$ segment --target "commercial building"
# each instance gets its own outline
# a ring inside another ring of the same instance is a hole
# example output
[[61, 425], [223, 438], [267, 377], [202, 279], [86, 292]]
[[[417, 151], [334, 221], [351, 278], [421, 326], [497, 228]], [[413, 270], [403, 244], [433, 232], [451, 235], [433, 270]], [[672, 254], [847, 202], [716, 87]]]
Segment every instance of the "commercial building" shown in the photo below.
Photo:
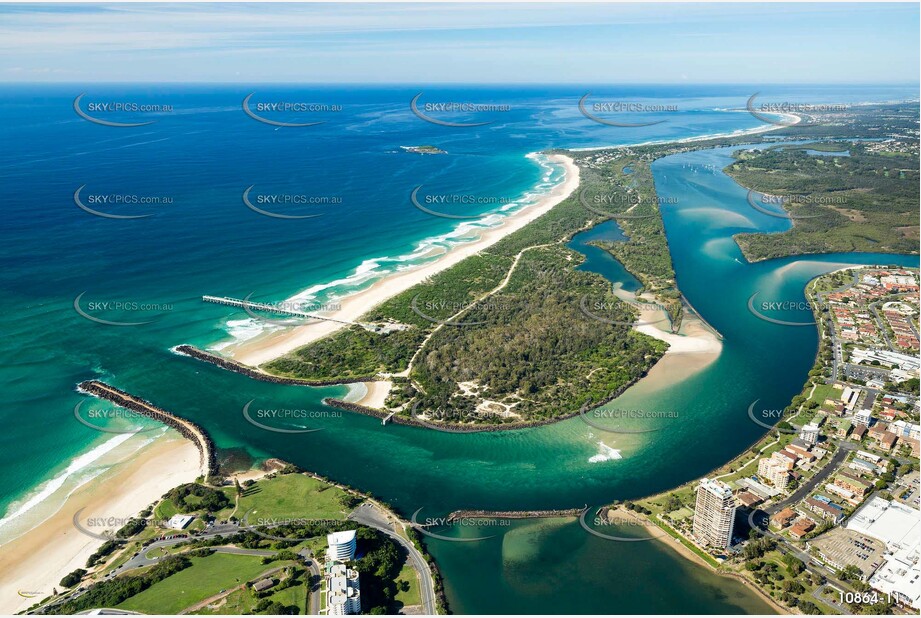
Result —
[[916, 355], [903, 354], [887, 350], [855, 348], [852, 352], [851, 361], [854, 365], [863, 363], [870, 364], [875, 361], [886, 367], [895, 367], [907, 372], [917, 372], [921, 366], [921, 362]]
[[736, 508], [731, 488], [719, 480], [703, 478], [698, 485], [695, 510], [692, 529], [694, 536], [700, 544], [727, 549], [731, 544]]
[[895, 501], [891, 502], [879, 497], [874, 497], [850, 518], [846, 527], [850, 530], [877, 539], [885, 544], [886, 550], [884, 562], [868, 581], [870, 585], [881, 592], [891, 595], [894, 600], [915, 610], [921, 610], [921, 544], [921, 512], [917, 509]]
[[196, 517], [193, 515], [176, 514], [169, 519], [166, 525], [168, 528], [181, 530], [186, 528]]

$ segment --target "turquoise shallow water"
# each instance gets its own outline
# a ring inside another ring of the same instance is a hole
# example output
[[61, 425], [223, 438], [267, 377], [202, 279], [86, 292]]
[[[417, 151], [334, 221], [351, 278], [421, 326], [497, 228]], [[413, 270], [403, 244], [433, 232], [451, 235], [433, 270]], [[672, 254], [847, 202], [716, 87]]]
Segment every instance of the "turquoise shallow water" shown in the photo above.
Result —
[[[493, 434], [451, 435], [398, 426], [381, 427], [377, 420], [350, 414], [309, 420], [320, 432], [290, 437], [258, 430], [242, 419], [243, 404], [321, 410], [322, 397], [344, 394], [345, 388], [308, 389], [259, 383], [168, 352], [177, 343], [211, 346], [248, 327], [245, 315], [199, 302], [203, 292], [279, 300], [312, 285], [347, 279], [360, 268], [398, 268], [399, 260], [368, 260], [377, 256], [408, 256], [422, 239], [450, 233], [455, 223], [421, 214], [408, 204], [408, 192], [421, 182], [438, 190], [521, 196], [537, 183], [555, 180], [524, 154], [541, 148], [666, 139], [749, 128], [758, 123], [742, 114], [715, 112], [738, 98], [721, 93], [649, 92], [646, 96], [675, 97], [698, 110], [647, 135], [601, 128], [574, 114], [564, 91], [520, 93], [519, 114], [480, 132], [450, 133], [412, 118], [405, 109], [406, 92], [368, 90], [335, 94], [355, 101], [344, 122], [311, 135], [276, 131], [240, 117], [237, 91], [211, 92], [193, 89], [128, 91], [138, 98], [172, 96], [188, 112], [135, 132], [102, 133], [72, 115], [70, 90], [4, 90], [0, 104], [13, 120], [0, 155], [0, 173], [13, 198], [5, 202], [6, 224], [0, 233], [3, 340], [0, 344], [0, 369], [8, 405], [0, 411], [8, 431], [0, 435], [0, 466], [5, 476], [0, 507], [18, 506], [43, 480], [55, 477], [79, 454], [108, 438], [74, 421], [73, 407], [85, 399], [72, 389], [81, 379], [101, 378], [202, 424], [214, 437], [224, 457], [241, 463], [273, 455], [379, 495], [408, 515], [420, 507], [433, 516], [457, 508], [546, 508], [579, 506], [648, 494], [704, 474], [758, 438], [762, 429], [749, 421], [745, 410], [753, 399], [780, 408], [800, 388], [817, 344], [812, 329], [783, 329], [750, 316], [744, 302], [757, 290], [768, 300], [802, 299], [802, 286], [812, 276], [846, 263], [870, 261], [917, 263], [917, 258], [836, 255], [745, 265], [729, 236], [739, 230], [779, 231], [784, 222], [751, 211], [742, 189], [720, 174], [704, 173], [704, 165], [724, 165], [729, 153], [716, 151], [671, 157], [653, 166], [660, 195], [679, 199], [666, 207], [665, 220], [680, 286], [697, 309], [727, 337], [721, 359], [691, 379], [641, 398], [629, 390], [617, 405], [677, 413], [666, 430], [640, 436], [601, 432], [576, 419], [537, 429]], [[347, 206], [301, 226], [245, 212], [239, 194], [250, 184], [286, 191], [339, 195]], [[73, 205], [72, 192], [85, 183], [90, 191], [170, 195], [174, 201], [145, 220], [113, 221], [88, 216]], [[159, 302], [159, 310], [101, 309], [95, 314], [108, 319], [152, 322], [131, 328], [105, 326], [78, 317], [72, 303], [83, 292], [85, 302]], [[436, 557], [443, 553], [455, 603], [480, 612], [494, 606], [474, 603], [463, 571], [452, 567], [447, 551], [435, 546]], [[617, 263], [587, 249], [587, 267], [631, 285]], [[408, 143], [433, 143], [453, 153], [443, 158], [408, 155], [397, 148]], [[593, 604], [630, 589], [616, 580], [588, 587]], [[664, 572], [681, 567], [676, 559], [650, 548], [649, 560], [662, 560]], [[628, 564], [626, 549], [606, 547], [596, 556]], [[573, 242], [615, 231], [599, 227]], [[484, 99], [514, 95], [489, 91]], [[671, 607], [681, 612], [679, 594]]]

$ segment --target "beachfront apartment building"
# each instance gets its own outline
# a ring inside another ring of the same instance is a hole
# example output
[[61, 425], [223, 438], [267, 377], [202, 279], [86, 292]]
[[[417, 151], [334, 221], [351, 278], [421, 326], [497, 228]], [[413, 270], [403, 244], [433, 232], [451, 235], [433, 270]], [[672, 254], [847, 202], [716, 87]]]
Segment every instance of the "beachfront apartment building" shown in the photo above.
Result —
[[896, 434], [901, 439], [907, 438], [916, 440], [921, 438], [921, 424], [907, 422], [903, 420], [898, 420], [893, 422], [888, 426], [888, 430]]
[[700, 482], [697, 488], [696, 503], [692, 529], [693, 535], [698, 542], [704, 545], [721, 548], [727, 548], [731, 545], [734, 526], [736, 507], [732, 491], [728, 485], [719, 480], [704, 478]]
[[328, 615], [352, 615], [361, 613], [361, 603], [359, 579], [357, 570], [349, 569], [340, 562], [331, 566], [327, 578], [327, 601]]
[[790, 465], [773, 458], [763, 458], [759, 460], [758, 469], [758, 475], [770, 483], [773, 487], [781, 489], [785, 488], [789, 485], [790, 479]]
[[356, 546], [356, 530], [349, 530], [332, 533], [327, 535], [328, 548], [327, 553], [327, 560], [334, 561], [347, 562], [354, 558]]
[[818, 442], [820, 429], [818, 424], [807, 424], [801, 428], [800, 435], [801, 439], [808, 444], [814, 445]]
[[327, 560], [326, 571], [326, 606], [328, 615], [340, 615], [359, 614], [361, 610], [359, 575], [356, 570], [348, 568], [345, 563], [354, 559], [356, 547], [356, 530], [349, 530], [332, 533], [327, 535], [328, 548], [326, 555]]

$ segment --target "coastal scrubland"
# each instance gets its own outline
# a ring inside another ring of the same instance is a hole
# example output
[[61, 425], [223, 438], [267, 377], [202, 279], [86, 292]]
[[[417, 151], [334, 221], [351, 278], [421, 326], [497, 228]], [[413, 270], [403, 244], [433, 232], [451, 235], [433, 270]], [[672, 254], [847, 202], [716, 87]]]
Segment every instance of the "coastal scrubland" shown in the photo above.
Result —
[[[385, 374], [404, 374], [388, 403], [402, 415], [418, 413], [430, 420], [483, 424], [541, 421], [573, 414], [586, 405], [607, 401], [645, 374], [664, 352], [667, 345], [629, 329], [637, 311], [611, 293], [611, 284], [599, 275], [575, 269], [584, 258], [564, 245], [574, 234], [634, 206], [621, 177], [623, 166], [588, 165], [595, 157], [590, 153], [572, 153], [580, 166], [580, 189], [593, 193], [624, 194], [603, 213], [586, 207], [578, 194], [570, 196], [547, 213], [488, 248], [379, 305], [363, 317], [362, 322], [399, 323], [404, 328], [380, 334], [355, 326], [303, 347], [261, 367], [274, 374], [307, 379], [350, 379]], [[648, 199], [650, 222], [636, 223], [637, 242], [624, 249], [624, 260], [649, 289], [677, 307], [677, 291], [655, 199]], [[601, 312], [601, 321], [582, 311], [587, 302]], [[654, 194], [650, 175], [641, 177], [646, 192]]]

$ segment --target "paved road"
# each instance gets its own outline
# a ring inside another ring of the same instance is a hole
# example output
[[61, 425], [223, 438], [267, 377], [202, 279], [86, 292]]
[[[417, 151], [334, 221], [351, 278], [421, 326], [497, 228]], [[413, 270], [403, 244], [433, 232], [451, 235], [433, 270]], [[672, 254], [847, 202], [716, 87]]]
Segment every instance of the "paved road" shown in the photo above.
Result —
[[420, 589], [423, 607], [423, 613], [427, 615], [436, 615], [436, 605], [433, 579], [427, 562], [424, 557], [410, 541], [396, 533], [389, 516], [370, 502], [365, 502], [347, 517], [351, 520], [376, 529], [388, 535], [406, 549], [410, 560], [422, 579]]
[[112, 577], [121, 572], [150, 565], [159, 561], [163, 557], [148, 558], [147, 554], [155, 549], [168, 548], [187, 541], [194, 540], [200, 540], [212, 538], [219, 536], [230, 536], [245, 529], [237, 524], [224, 524], [213, 526], [205, 533], [189, 537], [182, 537], [166, 540], [154, 542], [147, 547], [140, 550], [138, 554], [134, 556], [119, 567], [110, 572], [106, 577]]
[[[829, 320], [824, 324], [820, 326], [820, 337], [822, 329], [827, 329], [833, 351], [831, 383], [839, 380], [839, 368], [843, 363], [843, 352], [840, 343], [836, 336], [832, 320], [829, 316]], [[826, 305], [825, 298], [830, 294], [844, 291], [859, 283], [859, 279], [857, 270], [852, 270], [853, 280], [829, 291], [815, 294], [821, 307]]]
[[851, 451], [856, 450], [859, 446], [844, 442], [842, 443], [837, 443], [837, 450], [828, 463], [811, 478], [787, 498], [764, 509], [769, 515], [773, 515], [791, 504], [797, 503], [811, 493], [818, 484], [822, 482], [835, 471]]
[[322, 575], [316, 560], [311, 557], [305, 563], [310, 574], [311, 579], [308, 584], [309, 596], [309, 601], [308, 614], [313, 615], [319, 615], [320, 611], [320, 594]]

